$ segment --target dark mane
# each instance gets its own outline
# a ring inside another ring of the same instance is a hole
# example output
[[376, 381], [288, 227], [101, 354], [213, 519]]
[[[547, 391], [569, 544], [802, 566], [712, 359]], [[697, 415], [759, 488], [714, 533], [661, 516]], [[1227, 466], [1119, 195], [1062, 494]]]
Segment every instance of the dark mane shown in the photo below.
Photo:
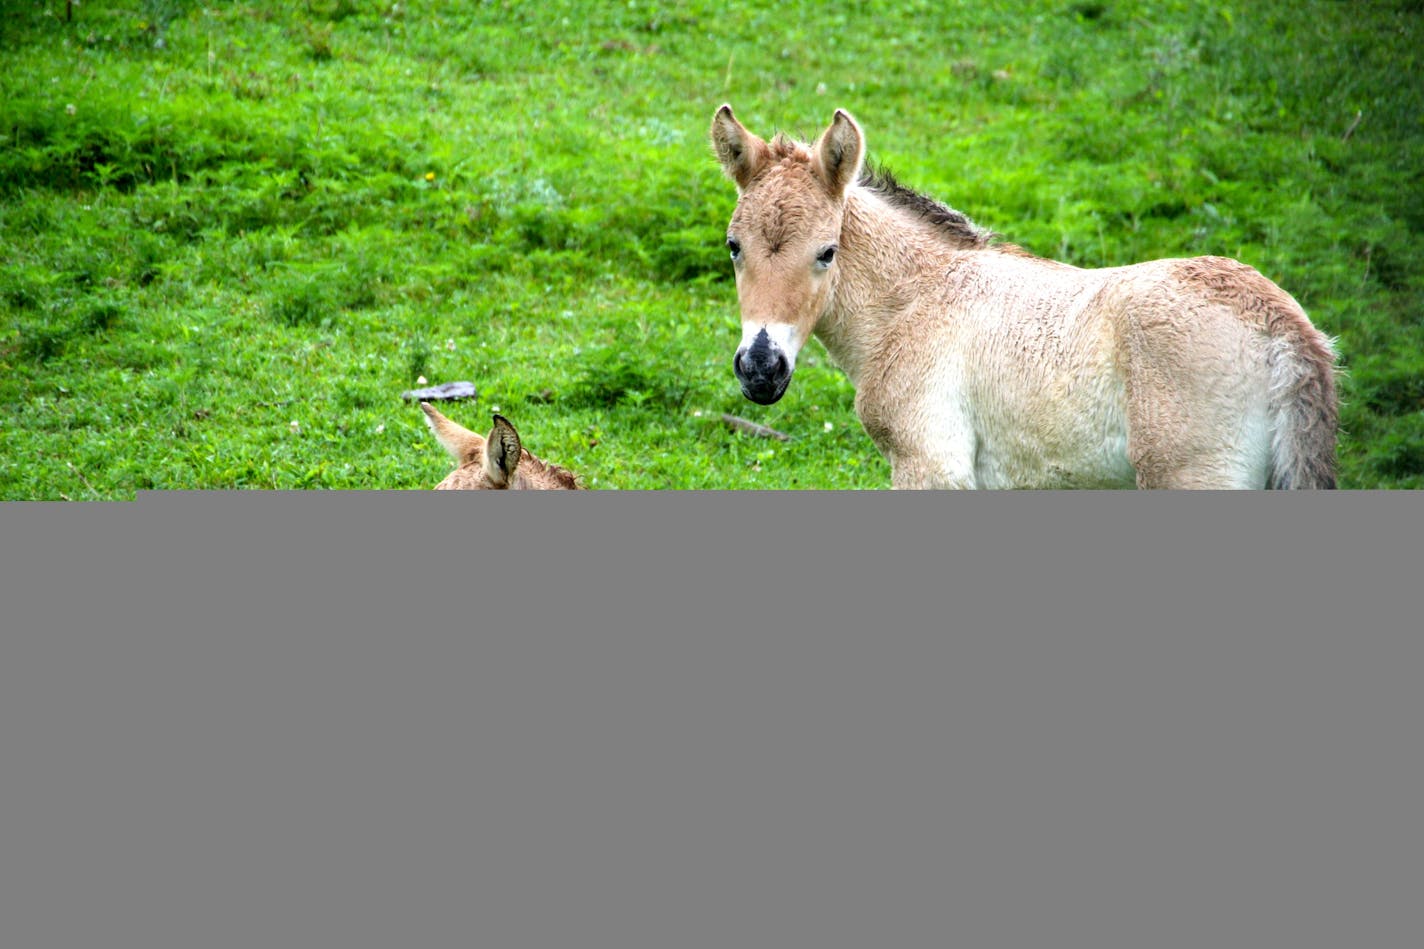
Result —
[[521, 449], [520, 467], [527, 470], [536, 469], [554, 478], [564, 487], [570, 489], [576, 489], [580, 488], [577, 477], [572, 471], [556, 464], [544, 461], [534, 456], [526, 449]]
[[964, 214], [901, 184], [887, 169], [867, 165], [862, 170], [858, 185], [874, 192], [891, 205], [911, 213], [940, 231], [942, 235], [957, 245], [972, 248], [988, 247], [998, 235], [976, 225]]

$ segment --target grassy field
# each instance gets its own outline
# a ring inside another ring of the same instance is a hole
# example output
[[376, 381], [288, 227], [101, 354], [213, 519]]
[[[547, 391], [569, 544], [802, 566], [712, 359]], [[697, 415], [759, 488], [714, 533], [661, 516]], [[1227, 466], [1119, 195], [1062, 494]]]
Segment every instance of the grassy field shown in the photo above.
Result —
[[[447, 415], [483, 431], [495, 407], [518, 425], [529, 449], [578, 471], [592, 488], [887, 488], [888, 469], [854, 419], [851, 388], [816, 344], [806, 350], [787, 398], [765, 409], [742, 399], [730, 368], [738, 316], [722, 235], [736, 196], [709, 153], [707, 124], [724, 100], [753, 131], [815, 135], [842, 106], [865, 128], [872, 159], [1032, 251], [1090, 267], [1204, 252], [1241, 258], [1293, 293], [1343, 353], [1342, 487], [1424, 488], [1424, 3], [1309, 0], [1232, 2], [716, 3], [404, 3], [328, 0], [299, 3], [82, 2], [3, 3], [0, 52], [0, 499], [126, 499], [143, 489], [379, 489], [431, 487], [449, 468], [416, 408], [399, 397], [418, 382], [473, 381], [480, 399], [447, 407]], [[719, 421], [729, 411], [793, 435], [781, 443], [734, 432]]]

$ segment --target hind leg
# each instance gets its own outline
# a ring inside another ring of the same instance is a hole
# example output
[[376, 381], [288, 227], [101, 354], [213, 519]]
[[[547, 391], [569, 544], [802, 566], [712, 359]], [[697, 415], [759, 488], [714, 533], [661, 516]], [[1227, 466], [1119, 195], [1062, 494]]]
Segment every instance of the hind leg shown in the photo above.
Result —
[[1139, 472], [1137, 476], [1138, 489], [1177, 490], [1245, 490], [1261, 488], [1263, 484], [1254, 482], [1216, 463], [1183, 466], [1171, 469], [1159, 469], [1147, 474]]
[[1123, 359], [1130, 365], [1125, 380], [1128, 455], [1141, 488], [1199, 489], [1261, 489], [1267, 485], [1271, 467], [1273, 430], [1269, 420], [1270, 381], [1260, 340], [1229, 313], [1191, 308], [1169, 320], [1159, 313], [1144, 321], [1124, 344]]
[[1128, 443], [1129, 457], [1135, 468], [1138, 488], [1145, 489], [1252, 490], [1265, 488], [1269, 478], [1271, 459], [1271, 432], [1264, 406], [1253, 406], [1244, 411], [1224, 407], [1213, 425], [1204, 425], [1201, 416], [1166, 419], [1159, 415], [1155, 425], [1140, 422], [1130, 428]]

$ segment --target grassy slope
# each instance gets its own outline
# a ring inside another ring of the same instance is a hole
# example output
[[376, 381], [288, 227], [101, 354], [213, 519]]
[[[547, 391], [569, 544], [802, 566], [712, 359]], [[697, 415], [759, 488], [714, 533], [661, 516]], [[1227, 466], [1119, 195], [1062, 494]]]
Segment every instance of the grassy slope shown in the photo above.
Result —
[[[1424, 15], [1418, 3], [902, 3], [889, 12], [851, 5], [692, 3], [654, 14], [644, 5], [316, 2], [291, 15], [289, 5], [150, 2], [82, 4], [69, 24], [28, 3], [0, 24], [0, 392], [0, 498], [124, 498], [143, 488], [400, 488], [432, 485], [447, 469], [417, 410], [398, 399], [418, 378], [474, 380], [482, 397], [448, 412], [477, 428], [498, 405], [536, 452], [578, 470], [593, 486], [630, 488], [885, 487], [889, 472], [853, 419], [851, 387], [813, 348], [786, 399], [765, 409], [741, 400], [730, 372], [737, 309], [720, 238], [735, 197], [710, 158], [705, 129], [716, 104], [730, 100], [751, 129], [816, 134], [838, 105], [852, 109], [867, 131], [873, 159], [1035, 252], [1092, 267], [1197, 252], [1241, 257], [1284, 285], [1339, 342], [1348, 370], [1341, 459], [1345, 487], [1424, 487]], [[795, 435], [787, 444], [735, 435], [714, 420], [721, 411], [742, 414]]]

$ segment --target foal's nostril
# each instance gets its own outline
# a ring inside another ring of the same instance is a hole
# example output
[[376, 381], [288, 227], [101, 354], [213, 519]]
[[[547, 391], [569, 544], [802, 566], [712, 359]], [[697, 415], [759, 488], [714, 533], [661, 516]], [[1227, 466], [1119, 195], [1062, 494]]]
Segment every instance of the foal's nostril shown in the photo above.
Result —
[[747, 368], [745, 362], [746, 350], [738, 350], [734, 356], [734, 371], [738, 377], [743, 377], [747, 375]]

